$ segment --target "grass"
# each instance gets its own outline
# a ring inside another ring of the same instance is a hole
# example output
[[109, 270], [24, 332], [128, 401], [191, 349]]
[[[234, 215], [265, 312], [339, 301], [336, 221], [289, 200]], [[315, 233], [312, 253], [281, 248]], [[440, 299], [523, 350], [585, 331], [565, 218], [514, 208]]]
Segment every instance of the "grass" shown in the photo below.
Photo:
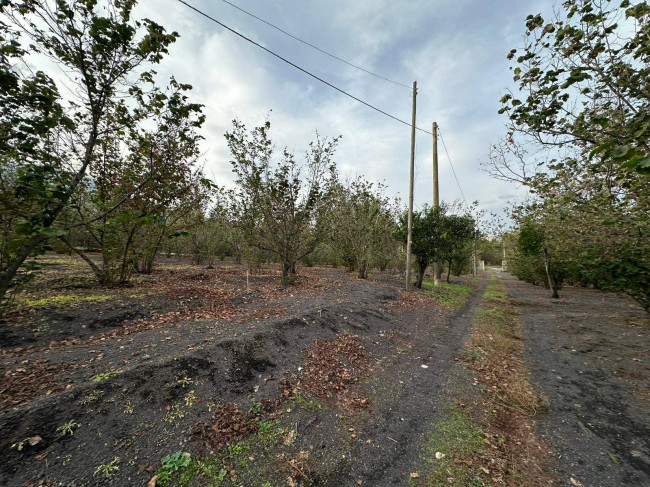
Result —
[[36, 307], [43, 307], [58, 308], [81, 303], [94, 302], [103, 302], [112, 299], [114, 296], [103, 294], [97, 294], [84, 296], [82, 295], [58, 295], [37, 299], [25, 299], [20, 303], [25, 307], [35, 308]]
[[164, 458], [158, 471], [158, 484], [162, 487], [183, 487], [189, 485], [209, 485], [215, 487], [238, 485], [263, 485], [264, 481], [283, 469], [282, 462], [290, 461], [291, 457], [289, 451], [279, 454], [280, 450], [291, 446], [295, 437], [293, 430], [282, 426], [280, 420], [266, 421], [258, 420], [259, 429], [256, 433], [220, 449], [202, 460], [183, 452], [177, 452]]
[[484, 433], [481, 427], [469, 415], [467, 411], [463, 409], [456, 403], [446, 409], [444, 419], [435, 423], [427, 434], [424, 448], [425, 464], [424, 471], [420, 472], [420, 478], [424, 479], [419, 485], [430, 487], [445, 485], [452, 485], [476, 487], [486, 485], [480, 478], [482, 472], [479, 465], [468, 461], [469, 458], [485, 450]]
[[[471, 370], [474, 377], [471, 402], [463, 399], [450, 390], [454, 403], [430, 429], [427, 434], [418, 476], [410, 479], [412, 484], [429, 487], [447, 485], [478, 487], [494, 485], [539, 487], [548, 485], [550, 479], [545, 468], [547, 447], [535, 432], [531, 418], [546, 408], [546, 400], [536, 392], [530, 381], [530, 374], [523, 358], [522, 325], [520, 316], [505, 286], [493, 276], [473, 316], [472, 332], [462, 355], [466, 367]], [[461, 404], [473, 404], [465, 409]], [[539, 453], [531, 457], [530, 452]]]
[[448, 308], [454, 309], [458, 309], [464, 305], [474, 291], [471, 287], [457, 284], [450, 284], [443, 282], [436, 286], [433, 279], [423, 279], [422, 288], [437, 301]]
[[519, 314], [511, 302], [506, 287], [494, 277], [490, 281], [480, 304], [473, 317], [473, 333], [468, 344], [466, 358], [471, 367], [484, 374], [486, 381], [493, 389], [496, 403], [527, 416], [533, 416], [546, 407], [546, 399], [538, 395], [530, 383], [529, 374], [523, 359], [523, 344], [521, 338], [521, 323]]

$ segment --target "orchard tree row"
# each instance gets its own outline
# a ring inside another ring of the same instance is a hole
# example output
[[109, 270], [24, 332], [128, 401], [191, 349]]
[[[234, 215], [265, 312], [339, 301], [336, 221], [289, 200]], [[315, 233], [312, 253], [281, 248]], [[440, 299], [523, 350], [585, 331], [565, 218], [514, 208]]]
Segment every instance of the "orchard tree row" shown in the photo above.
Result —
[[[364, 279], [370, 269], [404, 269], [404, 217], [399, 202], [384, 195], [384, 187], [359, 178], [341, 181], [333, 158], [339, 139], [329, 140], [317, 136], [300, 161], [286, 149], [277, 154], [269, 136], [270, 122], [250, 130], [237, 120], [226, 137], [236, 178], [235, 189], [225, 190], [203, 174], [200, 148], [203, 106], [190, 100], [191, 87], [173, 78], [161, 84], [155, 70], [179, 35], [150, 20], [133, 18], [134, 0], [1, 0], [0, 10], [0, 300], [32, 278], [39, 269], [37, 256], [49, 249], [79, 254], [103, 286], [125, 284], [133, 274], [151, 272], [159, 252], [185, 254], [197, 264], [209, 264], [228, 255], [255, 268], [267, 261], [281, 263], [283, 284], [295, 281], [297, 263], [343, 265]], [[476, 237], [471, 217], [462, 217], [463, 231], [449, 223], [447, 231], [437, 227], [445, 217], [445, 207], [432, 218], [430, 209], [416, 215], [415, 242], [417, 247], [434, 246], [418, 257], [419, 286], [428, 261], [436, 255], [460, 269], [462, 260], [460, 248]], [[439, 245], [442, 233], [452, 235], [456, 246], [448, 251]], [[29, 66], [35, 59], [43, 69], [34, 72]]]
[[508, 117], [509, 131], [505, 139], [493, 147], [488, 169], [496, 177], [525, 185], [531, 191], [529, 201], [514, 208], [512, 216], [518, 227], [508, 240], [512, 251], [508, 258], [508, 269], [522, 279], [552, 287], [555, 297], [562, 282], [628, 293], [650, 309], [650, 7], [647, 2], [584, 0], [566, 0], [554, 18], [545, 19], [538, 15], [528, 16], [523, 48], [511, 50], [508, 57], [514, 62], [513, 74], [520, 91], [506, 94], [502, 99], [502, 113]]

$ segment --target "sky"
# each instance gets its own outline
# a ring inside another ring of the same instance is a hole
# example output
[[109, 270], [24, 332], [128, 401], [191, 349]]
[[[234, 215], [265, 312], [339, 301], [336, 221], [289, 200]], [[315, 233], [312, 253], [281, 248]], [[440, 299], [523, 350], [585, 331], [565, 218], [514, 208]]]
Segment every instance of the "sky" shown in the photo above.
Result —
[[[461, 187], [455, 181], [445, 150], [439, 141], [440, 192], [442, 201], [478, 200], [481, 208], [502, 214], [503, 208], [525, 196], [525, 189], [492, 179], [479, 165], [488, 159], [489, 147], [505, 134], [505, 116], [498, 114], [499, 100], [508, 88], [515, 89], [506, 55], [513, 48], [522, 46], [527, 14], [550, 13], [553, 3], [515, 0], [326, 0], [229, 0], [236, 5], [341, 58], [409, 86], [418, 81], [417, 126], [430, 131], [432, 122], [438, 123]], [[342, 175], [359, 176], [388, 185], [387, 193], [408, 199], [410, 128], [358, 103], [275, 58], [205, 18], [175, 0], [142, 0], [136, 9], [137, 16], [148, 17], [181, 36], [157, 69], [161, 79], [171, 76], [194, 87], [191, 100], [205, 105], [207, 120], [202, 132], [206, 174], [218, 184], [229, 186], [233, 184], [229, 154], [224, 136], [236, 118], [252, 128], [270, 118], [272, 138], [279, 149], [286, 147], [301, 157], [316, 132], [325, 137], [343, 136], [335, 159]], [[379, 79], [333, 59], [248, 16], [220, 0], [187, 0], [190, 4], [336, 86], [401, 119], [411, 122], [412, 90]], [[414, 201], [416, 209], [432, 201], [432, 136], [417, 131], [416, 144]]]

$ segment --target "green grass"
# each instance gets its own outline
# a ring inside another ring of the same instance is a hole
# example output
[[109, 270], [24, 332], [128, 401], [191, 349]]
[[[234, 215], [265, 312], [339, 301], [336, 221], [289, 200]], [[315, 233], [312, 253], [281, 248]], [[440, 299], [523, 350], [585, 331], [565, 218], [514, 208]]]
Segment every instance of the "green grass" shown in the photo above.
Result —
[[[287, 436], [291, 432], [291, 428], [284, 428], [279, 420], [266, 422], [258, 420], [259, 432], [221, 449], [201, 460], [182, 452], [177, 452], [164, 458], [161, 467], [157, 472], [159, 476], [158, 483], [161, 487], [182, 487], [190, 485], [209, 485], [214, 487], [248, 485], [261, 485], [273, 472], [277, 470], [278, 452], [292, 443], [287, 441]], [[229, 469], [235, 470], [237, 479], [235, 482], [232, 481]]]
[[465, 304], [473, 292], [473, 288], [457, 284], [450, 284], [443, 282], [436, 286], [433, 279], [423, 279], [422, 288], [437, 301], [447, 307], [454, 309], [458, 309]]
[[[485, 485], [479, 478], [480, 472], [479, 467], [463, 461], [486, 450], [483, 429], [471, 419], [465, 410], [457, 405], [451, 405], [445, 412], [444, 418], [434, 423], [426, 436], [423, 452], [424, 469], [419, 472], [420, 485], [430, 487], [446, 485], [454, 485], [476, 487]], [[448, 481], [451, 477], [453, 482]]]
[[103, 302], [111, 299], [112, 296], [104, 294], [97, 294], [93, 295], [89, 295], [85, 296], [81, 295], [58, 295], [35, 300], [29, 299], [25, 299], [21, 304], [26, 307], [50, 307], [54, 308], [67, 306], [85, 302]]

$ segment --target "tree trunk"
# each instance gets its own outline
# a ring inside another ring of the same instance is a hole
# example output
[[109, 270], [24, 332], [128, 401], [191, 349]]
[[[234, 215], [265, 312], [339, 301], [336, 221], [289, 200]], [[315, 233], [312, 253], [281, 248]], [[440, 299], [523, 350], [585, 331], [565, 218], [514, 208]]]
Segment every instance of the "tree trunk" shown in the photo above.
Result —
[[10, 287], [13, 280], [24, 262], [41, 243], [49, 238], [41, 235], [35, 235], [27, 242], [20, 253], [9, 262], [4, 272], [0, 273], [0, 303], [4, 298], [6, 293]]
[[417, 289], [421, 289], [422, 287], [423, 278], [424, 274], [426, 271], [427, 265], [418, 264], [417, 269], [418, 267], [418, 271], [417, 278], [415, 286]]
[[552, 276], [551, 271], [550, 264], [551, 258], [547, 248], [544, 248], [544, 256], [545, 268], [548, 280], [549, 286], [552, 292], [552, 298], [560, 298], [556, 288], [556, 285]]
[[450, 283], [450, 278], [452, 266], [452, 259], [449, 259], [448, 264], [448, 271], [446, 281], [449, 285]]
[[359, 266], [358, 273], [358, 278], [361, 279], [366, 279], [367, 275], [367, 264], [363, 263]]
[[282, 284], [285, 285], [293, 284], [295, 281], [295, 264], [285, 260], [282, 265]]
[[73, 251], [79, 255], [89, 266], [93, 272], [100, 283], [104, 285], [104, 275], [100, 268], [87, 256], [82, 252], [72, 245], [67, 238], [63, 236], [59, 238], [62, 242], [68, 246], [71, 252]]

